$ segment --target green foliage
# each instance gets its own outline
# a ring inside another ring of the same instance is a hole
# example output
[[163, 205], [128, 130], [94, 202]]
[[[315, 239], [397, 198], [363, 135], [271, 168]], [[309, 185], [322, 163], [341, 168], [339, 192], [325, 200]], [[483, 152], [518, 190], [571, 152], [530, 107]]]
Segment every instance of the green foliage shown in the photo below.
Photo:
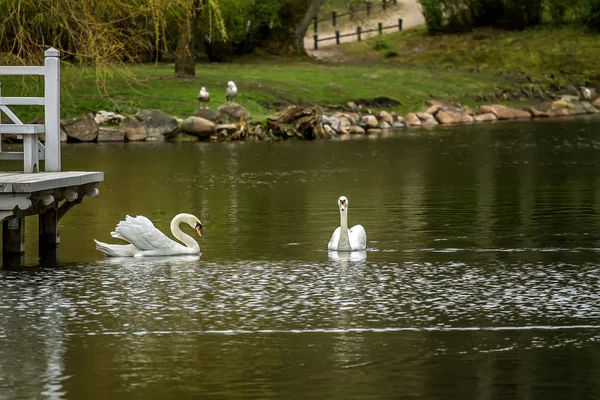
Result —
[[442, 2], [437, 0], [419, 0], [428, 30], [431, 33], [438, 33], [442, 31], [444, 19], [444, 16], [442, 8]]
[[390, 44], [384, 39], [380, 37], [377, 37], [373, 42], [373, 49], [377, 51], [381, 50], [385, 50], [390, 48]]
[[589, 17], [586, 22], [587, 26], [594, 31], [600, 32], [600, 0], [589, 0]]

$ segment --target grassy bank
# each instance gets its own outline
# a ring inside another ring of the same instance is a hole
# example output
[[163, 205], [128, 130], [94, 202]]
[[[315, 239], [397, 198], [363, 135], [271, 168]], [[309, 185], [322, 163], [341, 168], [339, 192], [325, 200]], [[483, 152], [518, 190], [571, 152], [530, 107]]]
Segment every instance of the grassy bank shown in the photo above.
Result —
[[355, 43], [346, 44], [339, 47], [344, 59], [367, 62], [388, 63], [399, 63], [427, 67], [435, 66], [439, 69], [455, 68], [493, 72], [523, 72], [529, 75], [534, 81], [545, 82], [582, 84], [586, 82], [600, 83], [600, 35], [591, 33], [578, 26], [567, 26], [559, 28], [540, 27], [519, 32], [488, 29], [477, 30], [472, 33], [434, 36], [428, 35], [424, 28], [420, 28], [391, 34]]
[[[205, 86], [211, 94], [211, 108], [215, 109], [226, 100], [224, 94], [227, 81], [234, 80], [241, 92], [236, 101], [246, 107], [255, 118], [262, 118], [289, 104], [320, 105], [342, 105], [350, 101], [388, 97], [401, 103], [395, 107], [372, 107], [393, 110], [403, 114], [421, 108], [425, 99], [432, 97], [450, 99], [469, 105], [475, 105], [474, 94], [491, 92], [496, 86], [511, 86], [506, 78], [491, 75], [452, 71], [437, 71], [426, 68], [401, 68], [384, 65], [359, 64], [355, 65], [337, 64], [333, 65], [299, 60], [267, 61], [254, 59], [245, 63], [233, 64], [197, 64], [196, 78], [182, 80], [173, 78], [173, 65], [146, 65], [130, 67], [126, 72], [134, 76], [135, 80], [123, 77], [124, 70], [117, 70], [107, 77], [103, 87], [97, 86], [95, 70], [91, 68], [62, 67], [62, 118], [69, 118], [91, 111], [106, 110], [132, 114], [143, 108], [158, 108], [174, 116], [185, 117], [193, 113], [198, 104], [196, 96], [201, 86]], [[41, 94], [43, 87], [41, 79], [24, 81], [20, 78], [3, 77], [3, 96]], [[22, 114], [25, 120], [41, 114], [41, 110], [25, 109]]]

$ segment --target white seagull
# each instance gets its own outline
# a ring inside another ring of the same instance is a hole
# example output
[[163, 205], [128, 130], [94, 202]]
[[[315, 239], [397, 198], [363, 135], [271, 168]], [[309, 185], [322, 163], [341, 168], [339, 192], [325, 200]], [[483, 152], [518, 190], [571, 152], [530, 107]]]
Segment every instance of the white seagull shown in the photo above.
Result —
[[197, 100], [202, 103], [208, 103], [210, 100], [210, 96], [209, 92], [204, 88], [206, 87], [202, 87], [197, 97]]
[[237, 96], [238, 92], [238, 90], [234, 82], [233, 81], [229, 81], [228, 84], [228, 86], [226, 90], [226, 97], [227, 101], [230, 101]]

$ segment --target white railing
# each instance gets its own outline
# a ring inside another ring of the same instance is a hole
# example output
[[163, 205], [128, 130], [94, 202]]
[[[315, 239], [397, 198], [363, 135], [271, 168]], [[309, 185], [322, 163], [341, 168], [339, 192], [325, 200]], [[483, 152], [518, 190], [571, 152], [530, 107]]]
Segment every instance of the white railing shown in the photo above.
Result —
[[[17, 134], [23, 136], [23, 152], [2, 152], [0, 140], [0, 160], [24, 160], [24, 173], [33, 173], [39, 171], [39, 160], [45, 160], [45, 171], [57, 172], [61, 170], [60, 115], [60, 52], [52, 47], [44, 52], [45, 58], [44, 66], [0, 66], [0, 76], [7, 75], [31, 75], [44, 76], [44, 97], [3, 97], [0, 90], [0, 117], [3, 111], [11, 120], [13, 124], [0, 124], [0, 139], [2, 134]], [[7, 107], [14, 105], [44, 105], [44, 124], [25, 124]], [[38, 135], [45, 132], [45, 147], [38, 139]]]

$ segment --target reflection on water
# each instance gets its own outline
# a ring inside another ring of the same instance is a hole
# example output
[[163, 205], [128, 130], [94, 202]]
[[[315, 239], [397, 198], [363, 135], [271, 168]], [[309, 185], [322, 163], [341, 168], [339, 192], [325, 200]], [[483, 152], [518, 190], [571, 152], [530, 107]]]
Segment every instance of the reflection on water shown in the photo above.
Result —
[[[64, 160], [80, 169], [101, 169], [107, 173], [99, 197], [77, 207], [63, 220], [60, 267], [49, 267], [28, 248], [27, 267], [4, 266], [0, 271], [0, 398], [150, 398], [467, 398], [580, 399], [600, 397], [600, 236], [598, 212], [600, 208], [600, 131], [597, 119], [547, 124], [505, 124], [439, 129], [370, 140], [324, 142], [66, 146]], [[141, 258], [105, 258], [94, 250], [93, 238], [108, 240], [115, 223], [128, 213], [149, 216], [160, 230], [167, 232], [171, 218], [180, 211], [198, 214], [204, 225], [200, 256]], [[333, 205], [341, 193], [353, 199], [352, 216], [370, 232], [367, 252], [327, 252], [331, 231], [339, 225], [339, 212]], [[27, 236], [35, 246], [36, 221], [28, 221]]]

